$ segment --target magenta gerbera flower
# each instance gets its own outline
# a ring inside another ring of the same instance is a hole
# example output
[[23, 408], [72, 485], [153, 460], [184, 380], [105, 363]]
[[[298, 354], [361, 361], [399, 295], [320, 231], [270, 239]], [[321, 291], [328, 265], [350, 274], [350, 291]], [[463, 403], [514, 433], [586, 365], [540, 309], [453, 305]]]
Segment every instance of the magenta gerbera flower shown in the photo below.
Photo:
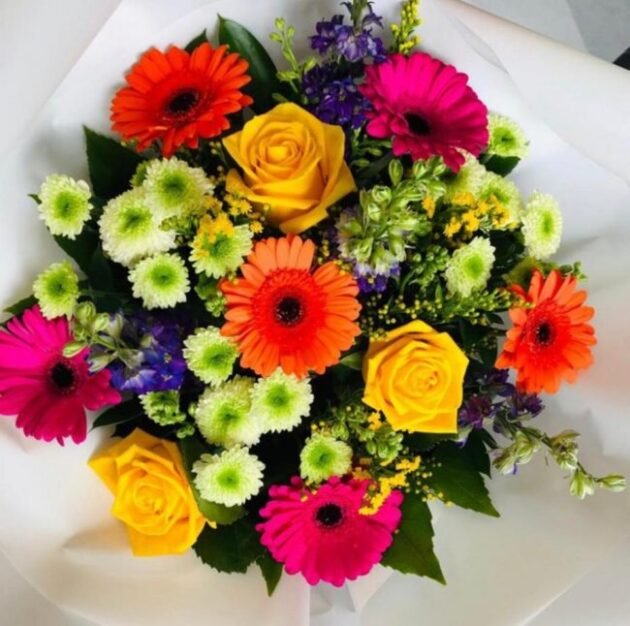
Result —
[[0, 329], [0, 415], [17, 415], [16, 425], [24, 431], [25, 435], [48, 441], [55, 439], [62, 445], [65, 438], [70, 437], [77, 444], [86, 438], [87, 424], [85, 409], [97, 410], [108, 404], [117, 404], [121, 399], [119, 393], [110, 387], [110, 374], [107, 370], [91, 375], [86, 360], [88, 353], [87, 349], [72, 358], [63, 357], [63, 348], [73, 340], [68, 321], [65, 317], [48, 320], [43, 316], [38, 305], [24, 312], [21, 318], [16, 317], [9, 321], [6, 329]]
[[425, 53], [416, 52], [408, 57], [400, 54], [392, 54], [386, 62], [366, 67], [366, 82], [360, 86], [360, 91], [371, 103], [373, 109], [367, 113], [368, 120], [367, 133], [374, 138], [393, 138], [392, 149], [395, 156], [410, 154], [414, 160], [424, 160], [432, 156], [441, 156], [449, 167], [457, 172], [465, 161], [463, 150], [477, 156], [484, 150], [488, 142], [488, 110], [468, 84], [468, 76]]
[[284, 565], [289, 574], [301, 573], [310, 585], [323, 581], [339, 586], [369, 572], [380, 560], [385, 550], [389, 548], [401, 518], [400, 506], [404, 495], [398, 491], [393, 491], [375, 514], [363, 514], [359, 512], [364, 503], [369, 480], [351, 480], [345, 483], [335, 476], [316, 490], [308, 489], [299, 478], [292, 479], [291, 485], [273, 486], [269, 489], [270, 500], [259, 513], [265, 521], [256, 526], [261, 535], [261, 543], [268, 548], [273, 558]]

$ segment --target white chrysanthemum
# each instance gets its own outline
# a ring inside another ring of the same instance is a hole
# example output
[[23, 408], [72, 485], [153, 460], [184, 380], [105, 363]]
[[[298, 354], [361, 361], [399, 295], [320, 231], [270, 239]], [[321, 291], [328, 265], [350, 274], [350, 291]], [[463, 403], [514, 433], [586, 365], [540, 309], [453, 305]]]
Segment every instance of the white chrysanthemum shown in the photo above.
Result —
[[445, 276], [449, 291], [468, 297], [472, 292], [483, 289], [490, 277], [495, 258], [494, 253], [495, 249], [487, 238], [475, 237], [471, 242], [455, 251], [449, 262], [445, 271]]
[[99, 221], [101, 237], [104, 249], [114, 261], [129, 267], [141, 258], [169, 250], [176, 245], [174, 232], [163, 230], [160, 226], [160, 221], [148, 202], [143, 189], [133, 189], [108, 202]]
[[203, 214], [206, 210], [205, 195], [213, 191], [213, 186], [203, 170], [197, 167], [192, 167], [182, 160], [173, 157], [169, 159], [157, 159], [150, 162], [144, 171], [143, 187], [146, 192], [148, 200], [153, 208], [158, 212], [163, 219], [174, 216], [193, 213]]
[[38, 276], [33, 286], [33, 292], [43, 314], [47, 319], [51, 319], [62, 316], [72, 316], [79, 294], [79, 278], [68, 261], [53, 264]]
[[523, 209], [523, 203], [519, 189], [513, 182], [489, 171], [484, 178], [478, 196], [482, 200], [490, 201], [494, 199], [500, 203], [507, 210], [509, 215], [509, 219], [506, 226], [511, 227], [519, 224]]
[[309, 413], [313, 398], [310, 382], [306, 379], [301, 380], [292, 374], [288, 376], [279, 368], [268, 377], [258, 379], [252, 391], [252, 413], [260, 420], [263, 432], [277, 432], [290, 430], [297, 426]]
[[42, 184], [38, 195], [40, 216], [43, 220], [51, 234], [66, 237], [74, 240], [81, 232], [85, 223], [89, 218], [93, 207], [90, 202], [91, 194], [88, 184], [81, 180], [77, 181], [67, 175], [52, 174], [47, 177]]
[[184, 341], [184, 356], [190, 370], [203, 382], [216, 385], [225, 381], [231, 374], [238, 355], [238, 349], [234, 342], [229, 338], [222, 336], [218, 328], [211, 327], [198, 329]]
[[237, 376], [215, 389], [207, 388], [200, 398], [194, 413], [195, 420], [201, 433], [209, 443], [229, 447], [240, 444], [247, 445], [253, 445], [259, 440], [261, 433], [260, 424], [251, 410], [251, 392], [254, 381], [250, 378]]
[[230, 507], [244, 504], [248, 500], [259, 492], [263, 484], [262, 479], [265, 465], [245, 448], [238, 446], [223, 452], [219, 455], [204, 454], [193, 466], [193, 471], [196, 475], [194, 483], [202, 498], [209, 501]]
[[527, 138], [520, 126], [513, 120], [505, 116], [490, 112], [488, 129], [489, 133], [489, 141], [487, 153], [491, 155], [496, 155], [500, 157], [515, 157], [521, 159], [526, 158], [529, 148], [529, 143]]
[[204, 273], [209, 277], [220, 278], [236, 271], [246, 256], [252, 251], [252, 233], [248, 225], [233, 226], [228, 220], [223, 220], [229, 225], [226, 227], [216, 226], [217, 221], [205, 216], [200, 225], [199, 230], [191, 246], [190, 259], [197, 273]]
[[558, 250], [562, 236], [563, 218], [557, 201], [551, 195], [535, 192], [529, 199], [522, 218], [522, 230], [528, 252], [533, 257], [540, 260], [545, 259], [552, 255]]
[[145, 307], [149, 309], [162, 308], [169, 308], [186, 301], [186, 295], [190, 288], [187, 269], [182, 259], [177, 254], [159, 254], [142, 260], [130, 271], [129, 276], [134, 297], [141, 299]]
[[465, 163], [460, 169], [456, 176], [448, 182], [443, 198], [446, 203], [452, 203], [457, 196], [463, 194], [472, 194], [475, 198], [480, 190], [487, 172], [484, 166], [472, 155], [468, 155]]
[[300, 456], [300, 476], [311, 483], [320, 483], [334, 476], [343, 476], [350, 470], [352, 459], [352, 449], [347, 444], [328, 435], [320, 434], [315, 434], [307, 440]]

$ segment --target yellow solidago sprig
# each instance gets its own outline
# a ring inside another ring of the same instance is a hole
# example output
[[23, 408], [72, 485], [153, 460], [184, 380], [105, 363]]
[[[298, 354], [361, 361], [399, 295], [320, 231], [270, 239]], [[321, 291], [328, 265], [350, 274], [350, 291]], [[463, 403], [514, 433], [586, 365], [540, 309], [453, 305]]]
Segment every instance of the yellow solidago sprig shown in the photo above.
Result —
[[219, 278], [233, 273], [242, 264], [243, 260], [252, 250], [252, 233], [248, 225], [235, 226], [228, 216], [223, 212], [214, 217], [207, 215], [202, 218], [196, 235], [191, 245], [190, 259], [197, 273], [215, 278]]
[[443, 229], [443, 235], [450, 240], [457, 239], [463, 241], [469, 240], [479, 231], [487, 233], [493, 230], [504, 230], [512, 227], [514, 223], [509, 209], [494, 195], [479, 199], [469, 192], [460, 192], [451, 197], [450, 217]]
[[379, 477], [372, 488], [368, 490], [367, 497], [367, 501], [359, 512], [364, 515], [371, 515], [376, 513], [395, 489], [404, 490], [409, 490], [412, 486], [413, 482], [410, 477], [414, 474], [418, 472], [421, 466], [421, 456], [417, 456], [410, 458], [404, 458], [396, 463], [394, 473], [384, 476]]
[[398, 52], [407, 55], [420, 44], [420, 38], [415, 33], [416, 28], [420, 26], [422, 22], [419, 16], [419, 0], [405, 0], [401, 8], [400, 24], [392, 23], [391, 28], [393, 38], [393, 42], [391, 48], [392, 52]]

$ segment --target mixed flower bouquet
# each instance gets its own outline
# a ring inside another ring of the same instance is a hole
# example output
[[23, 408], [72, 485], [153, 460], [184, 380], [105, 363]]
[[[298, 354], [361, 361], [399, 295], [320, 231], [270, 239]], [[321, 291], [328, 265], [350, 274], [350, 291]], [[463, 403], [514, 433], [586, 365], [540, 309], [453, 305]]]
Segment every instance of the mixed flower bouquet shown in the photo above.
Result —
[[338, 585], [368, 573], [375, 564], [445, 581], [433, 549], [430, 501], [439, 501], [498, 517], [484, 483], [493, 468], [510, 475], [542, 449], [570, 477], [569, 490], [581, 499], [599, 487], [619, 491], [626, 485], [621, 475], [593, 476], [579, 463], [576, 431], [547, 435], [533, 422], [544, 408], [539, 393], [554, 393], [591, 364], [595, 337], [580, 265], [560, 266], [549, 259], [561, 245], [562, 215], [553, 197], [537, 191], [525, 201], [508, 175], [527, 154], [528, 141], [515, 121], [487, 110], [460, 71], [417, 49], [418, 0], [406, 0], [385, 44], [384, 24], [369, 0], [344, 2], [346, 13], [317, 23], [310, 39], [313, 56], [300, 61], [293, 48], [294, 28], [278, 18], [271, 39], [280, 46], [287, 68], [278, 70], [263, 46], [242, 25], [221, 18], [217, 48], [202, 33], [186, 46], [144, 52], [113, 99], [110, 119], [122, 142], [85, 129], [90, 184], [57, 174], [49, 175], [33, 198], [51, 235], [72, 260], [53, 264], [34, 281], [33, 295], [7, 309], [13, 316], [0, 332], [0, 413], [14, 415], [25, 434], [45, 441], [85, 440], [88, 411], [102, 410], [93, 427], [113, 427], [117, 441], [89, 462], [114, 496], [113, 515], [126, 525], [133, 553], [142, 556], [185, 553], [191, 546], [205, 563], [223, 572], [243, 572], [256, 562], [272, 593], [283, 571]]

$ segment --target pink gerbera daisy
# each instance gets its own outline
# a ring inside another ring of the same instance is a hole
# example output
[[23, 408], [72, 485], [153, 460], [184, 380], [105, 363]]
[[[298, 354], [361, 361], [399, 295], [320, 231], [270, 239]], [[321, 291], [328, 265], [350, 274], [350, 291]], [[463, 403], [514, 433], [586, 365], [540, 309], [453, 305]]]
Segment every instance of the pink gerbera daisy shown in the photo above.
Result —
[[408, 57], [400, 54], [393, 54], [383, 63], [366, 67], [366, 82], [358, 88], [371, 103], [374, 110], [368, 112], [367, 133], [374, 138], [393, 138], [392, 149], [395, 156], [410, 154], [414, 160], [424, 160], [432, 156], [441, 156], [451, 169], [458, 171], [465, 161], [463, 150], [477, 156], [484, 150], [488, 142], [488, 130], [487, 109], [467, 83], [469, 77], [425, 53], [416, 52]]
[[261, 535], [261, 543], [268, 548], [274, 559], [284, 564], [288, 574], [302, 573], [309, 584], [314, 585], [322, 580], [339, 587], [347, 580], [353, 580], [368, 573], [381, 559], [384, 552], [391, 544], [401, 518], [400, 506], [403, 500], [403, 493], [394, 490], [375, 514], [364, 514], [359, 511], [365, 503], [365, 496], [369, 480], [351, 480], [345, 483], [335, 476], [316, 490], [308, 489], [299, 478], [292, 479], [291, 485], [274, 486], [270, 487], [270, 500], [259, 513], [265, 521], [256, 526]]
[[86, 360], [88, 353], [87, 349], [72, 358], [63, 357], [63, 348], [73, 340], [68, 321], [65, 317], [48, 320], [41, 314], [40, 307], [36, 306], [24, 312], [21, 318], [16, 317], [9, 321], [6, 329], [0, 329], [0, 415], [17, 415], [16, 425], [28, 436], [49, 441], [56, 439], [63, 445], [64, 438], [70, 437], [77, 444], [86, 438], [87, 424], [85, 409], [97, 410], [108, 404], [117, 404], [121, 399], [119, 393], [110, 387], [110, 372], [105, 370], [91, 376]]

